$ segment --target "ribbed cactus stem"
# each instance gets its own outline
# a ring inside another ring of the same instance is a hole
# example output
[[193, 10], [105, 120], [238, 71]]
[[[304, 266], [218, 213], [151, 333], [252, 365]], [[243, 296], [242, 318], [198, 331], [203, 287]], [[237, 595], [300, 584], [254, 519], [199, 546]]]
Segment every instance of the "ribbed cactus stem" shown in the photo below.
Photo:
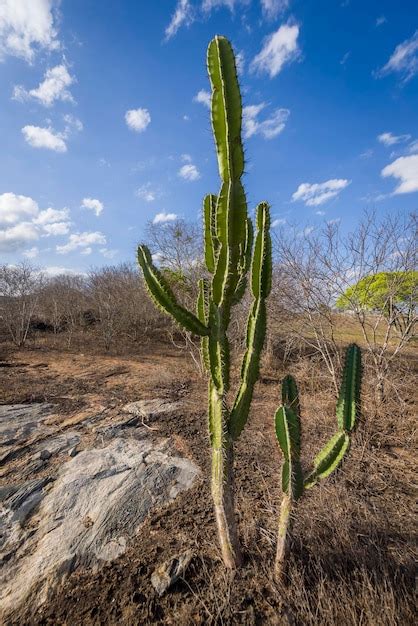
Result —
[[[211, 114], [221, 185], [218, 195], [208, 194], [203, 203], [204, 231], [204, 258], [207, 271], [211, 278], [199, 281], [199, 292], [196, 305], [196, 314], [189, 312], [177, 303], [175, 296], [159, 270], [153, 265], [151, 254], [145, 246], [138, 247], [138, 259], [150, 294], [158, 307], [173, 317], [175, 321], [191, 332], [201, 337], [201, 359], [209, 378], [209, 431], [212, 450], [212, 467], [211, 488], [223, 561], [229, 569], [239, 565], [242, 559], [238, 538], [234, 508], [233, 445], [247, 422], [254, 387], [259, 375], [259, 367], [266, 329], [266, 299], [270, 293], [272, 268], [269, 205], [264, 202], [257, 207], [257, 231], [254, 246], [252, 223], [247, 214], [247, 202], [241, 179], [244, 168], [244, 155], [241, 137], [242, 113], [241, 97], [232, 47], [226, 38], [217, 36], [209, 43], [207, 59], [208, 69], [212, 89]], [[253, 301], [247, 323], [247, 343], [241, 370], [241, 379], [232, 409], [228, 408], [228, 394], [230, 383], [230, 355], [228, 333], [231, 309], [244, 296], [250, 266]]]
[[290, 535], [290, 525], [292, 509], [292, 501], [288, 494], [285, 493], [282, 498], [280, 510], [276, 552], [274, 567], [274, 580], [279, 584], [283, 578], [289, 549]]

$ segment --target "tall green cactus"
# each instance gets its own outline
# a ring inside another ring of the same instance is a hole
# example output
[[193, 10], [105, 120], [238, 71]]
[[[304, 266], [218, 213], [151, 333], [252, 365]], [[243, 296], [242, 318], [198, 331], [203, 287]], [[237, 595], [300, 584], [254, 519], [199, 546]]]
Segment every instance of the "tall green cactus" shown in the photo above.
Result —
[[300, 461], [301, 447], [301, 424], [298, 392], [296, 382], [292, 376], [286, 376], [282, 384], [282, 405], [277, 410], [275, 416], [276, 435], [284, 457], [282, 469], [282, 487], [283, 495], [280, 512], [274, 575], [277, 582], [282, 577], [287, 559], [292, 514], [295, 504], [307, 489], [311, 488], [321, 479], [325, 478], [337, 469], [349, 448], [350, 434], [355, 426], [359, 411], [361, 376], [361, 355], [359, 347], [354, 343], [347, 347], [342, 380], [336, 411], [338, 430], [327, 442], [314, 459], [312, 470], [304, 477]]
[[[210, 279], [199, 280], [199, 292], [195, 314], [182, 307], [159, 271], [153, 264], [150, 253], [145, 246], [139, 246], [138, 259], [150, 294], [158, 307], [173, 317], [178, 324], [201, 337], [201, 357], [209, 378], [208, 403], [209, 432], [212, 449], [212, 491], [220, 543], [224, 562], [227, 567], [234, 568], [241, 563], [241, 553], [237, 532], [234, 508], [233, 461], [233, 443], [239, 436], [247, 421], [255, 384], [259, 375], [259, 366], [266, 330], [266, 299], [270, 293], [272, 265], [269, 206], [264, 201], [257, 207], [256, 216], [257, 231], [254, 246], [252, 223], [247, 214], [247, 202], [241, 179], [244, 168], [244, 156], [241, 135], [242, 113], [241, 97], [232, 47], [226, 38], [217, 36], [209, 43], [207, 62], [212, 91], [211, 116], [221, 182], [219, 195], [206, 195], [203, 203], [204, 233], [204, 259]], [[246, 351], [243, 357], [239, 386], [232, 406], [228, 406], [227, 397], [230, 385], [230, 361], [228, 331], [232, 307], [242, 299], [247, 287], [247, 275], [251, 271], [250, 285], [253, 300], [247, 323]]]

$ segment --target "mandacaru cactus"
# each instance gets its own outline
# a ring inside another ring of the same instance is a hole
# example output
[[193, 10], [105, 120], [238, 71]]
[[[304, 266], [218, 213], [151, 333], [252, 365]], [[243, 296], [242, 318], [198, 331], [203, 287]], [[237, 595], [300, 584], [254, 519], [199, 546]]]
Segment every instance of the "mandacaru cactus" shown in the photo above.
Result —
[[[209, 44], [207, 58], [208, 71], [212, 88], [211, 117], [221, 181], [219, 195], [206, 195], [203, 204], [204, 239], [204, 258], [209, 277], [199, 281], [199, 292], [195, 314], [182, 307], [159, 270], [154, 266], [148, 249], [142, 245], [138, 247], [138, 261], [150, 294], [158, 307], [173, 317], [177, 323], [201, 338], [201, 357], [209, 379], [208, 420], [212, 452], [212, 478], [211, 487], [222, 554], [225, 565], [230, 568], [238, 566], [242, 559], [237, 531], [234, 508], [233, 446], [247, 422], [255, 384], [259, 375], [259, 366], [266, 330], [266, 299], [270, 292], [272, 267], [269, 206], [264, 202], [258, 205], [256, 212], [256, 235], [253, 243], [253, 225], [247, 214], [247, 202], [241, 179], [244, 169], [244, 155], [241, 137], [242, 105], [234, 55], [231, 45], [225, 37], [216, 36]], [[253, 299], [248, 319], [246, 345], [238, 388], [234, 401], [229, 405], [226, 398], [230, 387], [230, 361], [228, 331], [232, 307], [241, 300], [246, 290], [249, 271], [251, 275], [250, 284]]]
[[290, 526], [294, 505], [307, 489], [311, 488], [320, 480], [330, 475], [341, 463], [349, 447], [350, 441], [350, 434], [354, 428], [359, 411], [361, 376], [361, 355], [359, 347], [354, 343], [347, 348], [341, 386], [336, 409], [338, 431], [329, 440], [314, 459], [311, 471], [304, 477], [300, 459], [301, 451], [301, 424], [299, 398], [296, 382], [292, 376], [286, 376], [282, 383], [282, 404], [275, 413], [275, 428], [278, 441], [284, 457], [282, 469], [282, 486], [283, 496], [280, 511], [276, 556], [274, 570], [274, 577], [277, 582], [282, 578], [286, 565], [290, 534]]

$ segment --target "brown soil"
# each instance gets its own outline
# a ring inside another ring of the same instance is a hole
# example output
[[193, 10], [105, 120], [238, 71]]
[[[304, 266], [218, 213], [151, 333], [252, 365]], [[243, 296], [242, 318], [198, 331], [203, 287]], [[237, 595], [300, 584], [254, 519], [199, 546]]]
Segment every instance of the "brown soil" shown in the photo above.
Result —
[[[271, 579], [280, 491], [280, 453], [273, 433], [272, 416], [278, 403], [279, 383], [284, 372], [279, 369], [267, 371], [257, 389], [251, 418], [236, 447], [236, 485], [239, 526], [246, 559], [243, 568], [233, 574], [226, 572], [220, 559], [209, 487], [209, 449], [205, 410], [206, 382], [198, 377], [189, 358], [162, 344], [138, 359], [72, 354], [46, 350], [15, 352], [0, 370], [0, 403], [49, 401], [59, 405], [60, 427], [75, 424], [87, 412], [144, 398], [163, 397], [182, 400], [182, 411], [173, 417], [160, 417], [155, 425], [161, 434], [174, 437], [179, 447], [202, 468], [202, 476], [193, 489], [179, 496], [171, 506], [149, 517], [125, 554], [97, 573], [77, 570], [40, 610], [34, 611], [30, 603], [23, 609], [18, 625], [161, 624], [233, 624], [406, 625], [414, 623], [413, 594], [413, 492], [412, 406], [396, 404], [376, 414], [368, 398], [371, 391], [365, 384], [364, 417], [354, 437], [348, 460], [337, 474], [306, 494], [299, 505], [293, 531], [293, 548], [286, 581], [278, 588]], [[305, 360], [294, 363], [290, 370], [298, 376], [302, 398], [305, 466], [334, 429], [334, 398], [317, 365], [310, 364]], [[160, 599], [151, 586], [150, 577], [157, 564], [189, 548], [195, 555], [184, 577]]]

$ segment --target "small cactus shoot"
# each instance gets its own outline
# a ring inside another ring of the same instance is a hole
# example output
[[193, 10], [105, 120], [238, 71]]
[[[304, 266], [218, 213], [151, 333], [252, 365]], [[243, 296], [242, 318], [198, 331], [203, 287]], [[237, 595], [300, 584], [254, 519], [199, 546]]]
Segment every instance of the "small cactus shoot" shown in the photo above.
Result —
[[[153, 264], [150, 253], [145, 246], [139, 246], [138, 258], [150, 296], [159, 308], [173, 317], [179, 325], [201, 337], [201, 358], [209, 379], [208, 392], [208, 412], [209, 432], [212, 449], [212, 475], [211, 488], [223, 561], [228, 568], [234, 568], [241, 563], [241, 555], [234, 510], [233, 446], [247, 422], [255, 384], [258, 380], [260, 358], [266, 331], [266, 299], [270, 293], [272, 264], [269, 205], [264, 202], [258, 205], [256, 212], [256, 235], [253, 243], [253, 225], [247, 214], [247, 200], [241, 180], [244, 169], [244, 154], [241, 136], [242, 116], [242, 105], [234, 55], [231, 45], [225, 37], [217, 36], [208, 44], [207, 65], [212, 90], [211, 103], [211, 118], [221, 183], [218, 195], [210, 194], [203, 199], [203, 220], [204, 260], [210, 279], [199, 280], [199, 292], [195, 314], [182, 307], [159, 271]], [[230, 361], [228, 331], [232, 307], [242, 299], [247, 287], [248, 273], [253, 301], [248, 317], [246, 346], [237, 393], [231, 407], [227, 402], [230, 383]]]
[[282, 383], [282, 405], [277, 410], [275, 416], [275, 427], [277, 439], [284, 458], [282, 469], [282, 488], [283, 494], [280, 512], [274, 573], [275, 580], [280, 581], [285, 570], [289, 545], [291, 519], [295, 504], [303, 494], [320, 480], [327, 477], [338, 468], [348, 450], [350, 442], [350, 434], [355, 426], [359, 411], [361, 376], [361, 354], [358, 345], [352, 344], [347, 348], [340, 391], [336, 409], [338, 431], [332, 436], [313, 460], [313, 468], [307, 476], [303, 476], [300, 459], [301, 447], [301, 424], [299, 398], [296, 382], [292, 376], [286, 376]]

